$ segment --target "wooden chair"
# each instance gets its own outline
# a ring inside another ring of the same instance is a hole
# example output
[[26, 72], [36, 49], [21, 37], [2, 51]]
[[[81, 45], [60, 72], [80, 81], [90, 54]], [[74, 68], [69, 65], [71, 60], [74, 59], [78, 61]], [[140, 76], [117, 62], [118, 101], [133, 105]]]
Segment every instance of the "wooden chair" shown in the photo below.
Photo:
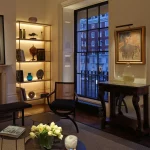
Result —
[[[47, 96], [47, 101], [50, 108], [54, 113], [60, 116], [60, 117], [64, 119], [68, 119], [72, 121], [76, 128], [77, 132], [79, 132], [78, 127], [75, 121], [75, 114], [76, 104], [78, 100], [77, 94], [75, 93], [74, 86], [74, 82], [55, 82], [55, 90]], [[54, 101], [50, 101], [50, 97], [54, 94], [55, 94], [54, 99]], [[69, 115], [73, 115], [73, 119], [71, 116]]]

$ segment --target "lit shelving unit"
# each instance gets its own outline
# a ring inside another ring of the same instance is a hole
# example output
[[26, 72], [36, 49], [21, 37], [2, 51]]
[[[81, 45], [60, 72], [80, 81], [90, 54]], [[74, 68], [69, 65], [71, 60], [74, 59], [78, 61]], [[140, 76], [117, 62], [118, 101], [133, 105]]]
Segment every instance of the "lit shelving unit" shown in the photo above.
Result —
[[[27, 102], [28, 101], [36, 100], [40, 100], [40, 99], [44, 100], [41, 96], [42, 93], [50, 93], [51, 91], [51, 41], [51, 25], [47, 24], [38, 23], [34, 23], [23, 21], [17, 21], [16, 24], [16, 49], [22, 50], [24, 54], [23, 55], [25, 59], [23, 60], [18, 60], [17, 55], [16, 60], [16, 70], [18, 71], [22, 70], [23, 72], [23, 81], [17, 81], [15, 86], [25, 89], [25, 94]], [[38, 53], [34, 56], [35, 60], [32, 60], [32, 56], [29, 49], [33, 46], [37, 49]], [[40, 69], [43, 70], [44, 74], [45, 75], [41, 78], [43, 79], [38, 79], [37, 75], [37, 71]], [[36, 56], [38, 55], [40, 50], [42, 50], [44, 54], [44, 58], [45, 59]], [[30, 81], [28, 81], [27, 78], [28, 73], [32, 73], [33, 79]], [[31, 92], [32, 90], [35, 94], [33, 98], [29, 98], [29, 92]], [[32, 32], [33, 33], [37, 34], [35, 36], [31, 36]]]

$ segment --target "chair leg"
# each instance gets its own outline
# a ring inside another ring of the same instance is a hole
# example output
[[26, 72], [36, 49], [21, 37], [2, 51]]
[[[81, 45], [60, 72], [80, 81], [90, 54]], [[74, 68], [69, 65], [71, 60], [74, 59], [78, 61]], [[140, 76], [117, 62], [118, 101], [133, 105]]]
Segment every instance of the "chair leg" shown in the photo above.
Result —
[[74, 122], [74, 118], [73, 120], [70, 116], [65, 116], [72, 121], [76, 128], [78, 134], [79, 132], [79, 130], [77, 125], [75, 121]]

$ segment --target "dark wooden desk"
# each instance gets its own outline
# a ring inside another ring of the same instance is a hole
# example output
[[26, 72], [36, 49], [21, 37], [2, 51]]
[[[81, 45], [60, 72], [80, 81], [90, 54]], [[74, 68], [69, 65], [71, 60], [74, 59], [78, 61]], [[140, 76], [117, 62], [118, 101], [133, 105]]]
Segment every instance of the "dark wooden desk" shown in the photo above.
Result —
[[[122, 82], [108, 81], [110, 82], [104, 82], [106, 83], [101, 82], [98, 84], [99, 88], [99, 100], [101, 101], [103, 109], [103, 116], [106, 124], [106, 108], [104, 98], [104, 93], [105, 91], [110, 92], [110, 122], [116, 115], [116, 110], [115, 93], [120, 93], [119, 102], [118, 112], [119, 114], [123, 114], [121, 110], [121, 104], [124, 97], [124, 95], [132, 95], [132, 102], [136, 113], [137, 119], [137, 128], [136, 130], [140, 135], [144, 129], [145, 130], [149, 128], [149, 122], [148, 103], [148, 99], [149, 85], [135, 84], [125, 84]], [[138, 103], [140, 99], [139, 98], [140, 95], [143, 95], [143, 112], [144, 110], [143, 117], [143, 124], [142, 124], [140, 108]]]

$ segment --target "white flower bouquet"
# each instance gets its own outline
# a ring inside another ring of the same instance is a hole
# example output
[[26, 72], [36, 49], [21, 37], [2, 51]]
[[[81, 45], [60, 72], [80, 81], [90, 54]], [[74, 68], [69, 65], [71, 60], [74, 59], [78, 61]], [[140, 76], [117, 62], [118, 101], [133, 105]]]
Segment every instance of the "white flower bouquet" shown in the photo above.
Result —
[[62, 132], [62, 128], [57, 126], [53, 121], [50, 125], [40, 123], [40, 124], [36, 126], [34, 124], [31, 128], [30, 136], [32, 139], [37, 138], [38, 138], [40, 145], [48, 149], [51, 149], [53, 143], [54, 137], [58, 137], [61, 141], [63, 137]]

